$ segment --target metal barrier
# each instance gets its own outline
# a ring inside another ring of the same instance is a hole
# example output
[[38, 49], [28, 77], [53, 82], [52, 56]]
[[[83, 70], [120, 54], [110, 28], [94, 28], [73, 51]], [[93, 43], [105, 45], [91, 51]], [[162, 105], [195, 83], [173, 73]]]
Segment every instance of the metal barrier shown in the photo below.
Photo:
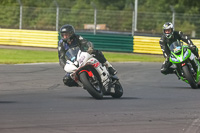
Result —
[[[14, 45], [25, 46], [44, 47], [57, 48], [58, 40], [58, 32], [54, 31], [48, 31], [32, 30], [28, 30], [10, 29], [0, 29], [0, 45]], [[79, 34], [93, 43], [96, 49], [102, 50], [105, 51], [126, 52], [133, 52], [133, 38], [132, 36], [124, 35], [103, 34], [101, 34], [95, 35], [91, 33], [77, 33]]]
[[162, 53], [159, 43], [159, 39], [161, 38], [157, 37], [153, 37], [139, 36], [134, 36], [134, 40], [133, 51], [135, 53], [142, 53], [157, 54], [162, 54]]
[[[141, 53], [156, 54], [163, 54], [159, 43], [160, 37], [154, 37], [138, 36], [134, 36], [134, 40], [133, 51], [135, 53]], [[199, 48], [200, 51], [200, 39], [192, 39], [193, 43]], [[186, 43], [185, 45], [187, 45]]]
[[192, 41], [194, 44], [194, 46], [195, 44], [198, 48], [200, 52], [200, 39], [192, 39]]
[[125, 35], [109, 34], [101, 34], [99, 33], [95, 35], [91, 33], [80, 33], [80, 35], [84, 37], [86, 39], [92, 42], [93, 43], [95, 48], [99, 50], [106, 51], [123, 52], [133, 52], [133, 37], [129, 35]]
[[12, 45], [27, 46], [44, 47], [46, 47], [57, 48], [58, 34], [58, 32], [54, 31], [49, 31], [31, 30], [25, 30], [7, 29], [0, 29], [0, 44], [3, 45]]
[[[105, 34], [97, 34], [95, 35], [91, 33], [77, 33], [79, 34], [90, 41], [94, 44], [95, 48], [103, 51], [124, 52], [138, 53], [157, 54], [162, 54], [161, 47], [160, 49], [159, 41], [160, 37], [135, 36], [134, 37], [134, 42], [132, 36], [128, 35]], [[25, 46], [42, 47], [57, 48], [58, 41], [59, 37], [58, 36], [58, 32], [54, 31], [46, 31], [32, 30], [4, 29], [0, 29], [0, 45], [14, 45]], [[200, 40], [198, 39], [192, 39], [193, 43], [200, 49]]]

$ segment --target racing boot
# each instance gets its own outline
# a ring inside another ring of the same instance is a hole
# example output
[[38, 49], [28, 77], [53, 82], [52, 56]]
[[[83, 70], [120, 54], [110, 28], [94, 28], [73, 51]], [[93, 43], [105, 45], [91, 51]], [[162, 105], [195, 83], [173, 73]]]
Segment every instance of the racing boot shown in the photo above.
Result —
[[78, 84], [70, 77], [70, 73], [66, 73], [66, 74], [63, 78], [63, 83], [67, 86], [71, 87], [74, 86], [78, 86]]
[[178, 77], [178, 80], [180, 80], [180, 78], [178, 74], [175, 70], [173, 70], [174, 74]]
[[104, 64], [108, 70], [108, 72], [112, 75], [116, 75], [117, 73], [117, 72], [113, 67], [107, 60]]

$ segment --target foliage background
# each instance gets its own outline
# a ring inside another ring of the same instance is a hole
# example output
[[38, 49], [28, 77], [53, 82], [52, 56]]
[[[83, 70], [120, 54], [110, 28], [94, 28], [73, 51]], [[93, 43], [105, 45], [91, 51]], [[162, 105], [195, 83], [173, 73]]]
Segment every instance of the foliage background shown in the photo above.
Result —
[[[131, 34], [132, 26], [132, 13], [134, 6], [135, 0], [71, 0], [57, 0], [60, 9], [59, 12], [59, 27], [67, 23], [73, 24], [77, 30], [84, 30], [84, 24], [94, 24], [94, 3], [98, 11], [97, 18], [97, 22], [100, 24], [107, 24], [107, 31], [127, 32]], [[137, 33], [146, 34], [162, 34], [162, 25], [167, 21], [172, 21], [172, 13], [171, 6], [175, 9], [176, 15], [176, 20], [175, 22], [176, 30], [181, 30], [187, 34], [191, 36], [195, 30], [195, 37], [200, 39], [200, 1], [196, 0], [138, 0], [138, 16]], [[21, 0], [23, 7], [23, 29], [55, 30], [56, 26], [55, 24], [56, 12], [56, 5], [54, 0]], [[19, 8], [19, 4], [17, 0], [0, 0], [0, 20], [0, 28], [19, 28], [19, 14], [20, 16]]]

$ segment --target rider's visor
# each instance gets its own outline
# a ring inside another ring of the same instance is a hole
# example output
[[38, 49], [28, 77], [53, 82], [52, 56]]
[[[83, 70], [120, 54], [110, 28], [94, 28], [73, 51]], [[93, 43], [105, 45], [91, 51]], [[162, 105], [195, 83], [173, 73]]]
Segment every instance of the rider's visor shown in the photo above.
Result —
[[71, 35], [68, 33], [61, 33], [61, 35], [64, 39], [68, 39]]
[[170, 34], [172, 32], [171, 28], [169, 29], [165, 29], [164, 32], [166, 34]]

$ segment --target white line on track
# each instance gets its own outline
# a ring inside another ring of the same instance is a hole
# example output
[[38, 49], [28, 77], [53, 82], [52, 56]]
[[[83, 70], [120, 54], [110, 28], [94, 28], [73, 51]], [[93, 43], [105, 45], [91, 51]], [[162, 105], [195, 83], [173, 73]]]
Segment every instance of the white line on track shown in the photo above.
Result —
[[198, 119], [195, 119], [192, 123], [186, 130], [184, 133], [200, 133], [200, 118], [196, 118]]

